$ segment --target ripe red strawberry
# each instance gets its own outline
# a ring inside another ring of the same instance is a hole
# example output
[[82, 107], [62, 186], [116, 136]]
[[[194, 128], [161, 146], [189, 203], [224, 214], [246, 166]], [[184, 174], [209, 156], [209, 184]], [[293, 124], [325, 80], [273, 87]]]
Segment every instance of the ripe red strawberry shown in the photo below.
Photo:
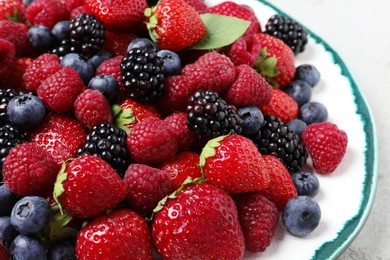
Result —
[[156, 213], [152, 226], [152, 237], [157, 250], [165, 259], [242, 259], [245, 249], [245, 244], [243, 234], [238, 219], [236, 207], [231, 197], [221, 189], [212, 185], [203, 183], [190, 186], [181, 191], [175, 199], [169, 199], [160, 211]]
[[121, 0], [117, 1], [105, 0], [98, 1], [94, 0], [85, 0], [84, 2], [87, 12], [95, 15], [99, 21], [101, 21], [105, 28], [114, 31], [128, 31], [131, 29], [133, 29], [141, 24], [145, 21], [144, 11], [147, 7], [147, 2], [144, 0]]
[[87, 260], [91, 259], [100, 260], [112, 259], [131, 260], [152, 260], [152, 242], [150, 232], [146, 222], [142, 217], [128, 209], [118, 209], [94, 219], [78, 233], [76, 244], [76, 257], [80, 260]]
[[16, 60], [16, 52], [14, 44], [6, 40], [2, 39], [0, 39], [0, 79], [4, 79], [10, 74], [10, 70]]
[[128, 136], [127, 140], [127, 144], [132, 160], [139, 163], [150, 164], [158, 164], [174, 157], [177, 151], [177, 143], [175, 137], [171, 135], [169, 131], [166, 128], [165, 122], [161, 119], [152, 117], [153, 118], [148, 118], [140, 122], [136, 125]]
[[236, 67], [236, 78], [227, 91], [224, 97], [227, 103], [237, 106], [237, 107], [254, 105], [252, 106], [259, 106], [268, 104], [271, 100], [272, 92], [272, 86], [259, 74], [252, 68], [249, 65], [243, 64]]
[[[10, 18], [14, 19], [18, 21], [23, 22], [25, 21], [25, 17], [24, 15], [26, 6], [27, 5], [23, 4], [22, 0], [3, 0], [1, 1], [0, 2], [0, 20], [6, 20]], [[16, 9], [16, 14], [15, 12]]]
[[278, 158], [272, 155], [264, 155], [263, 157], [267, 165], [268, 170], [270, 177], [270, 181], [269, 186], [265, 189], [261, 190], [260, 193], [270, 199], [277, 207], [280, 212], [284, 209], [285, 205], [290, 198], [297, 196], [297, 191], [293, 183], [292, 178], [288, 170]]
[[198, 166], [199, 160], [199, 154], [190, 151], [186, 151], [176, 155], [175, 157], [169, 160], [162, 164], [160, 168], [169, 174], [172, 184], [174, 190], [177, 190], [188, 177], [191, 177], [193, 180], [197, 178], [202, 178], [202, 173], [200, 167]]
[[299, 107], [296, 101], [286, 93], [280, 89], [272, 88], [272, 96], [271, 101], [267, 104], [259, 107], [264, 115], [272, 115], [281, 119], [283, 123], [287, 123], [291, 120], [297, 118], [299, 113]]
[[27, 21], [32, 25], [43, 25], [51, 29], [53, 28], [56, 23], [60, 21], [67, 20], [70, 18], [70, 13], [60, 1], [54, 0], [34, 0], [26, 9], [25, 14]]
[[166, 171], [151, 167], [146, 165], [133, 163], [127, 168], [123, 181], [125, 182], [127, 189], [127, 194], [125, 199], [129, 206], [129, 208], [133, 210], [140, 215], [145, 217], [150, 215], [161, 199], [173, 192], [172, 182], [167, 172]]
[[21, 23], [16, 22], [8, 20], [0, 20], [0, 39], [4, 39], [9, 41], [14, 44], [17, 56], [20, 57], [29, 53], [29, 49], [33, 48], [32, 47], [28, 39], [27, 34], [28, 29], [27, 26]]
[[277, 208], [273, 202], [262, 195], [258, 193], [239, 194], [236, 199], [236, 204], [241, 227], [243, 231], [245, 240], [246, 249], [253, 252], [263, 252], [270, 244], [275, 234], [279, 218], [279, 213]]
[[77, 97], [73, 105], [75, 115], [78, 120], [86, 127], [91, 130], [93, 126], [102, 123], [112, 123], [113, 119], [110, 105], [108, 101], [102, 93], [98, 90], [86, 89]]
[[104, 42], [103, 49], [108, 51], [114, 56], [122, 55], [126, 55], [127, 51], [127, 48], [130, 42], [137, 37], [136, 35], [130, 32], [126, 32], [120, 31], [121, 32], [105, 30], [105, 32], [106, 38]]
[[231, 1], [225, 1], [221, 3], [211, 7], [208, 10], [209, 13], [219, 14], [229, 16], [235, 17], [246, 20], [251, 22], [250, 26], [249, 27], [245, 33], [247, 35], [256, 34], [261, 32], [261, 27], [259, 21], [253, 11], [246, 7], [242, 5], [240, 5]]
[[86, 155], [76, 158], [68, 163], [61, 171], [58, 175], [54, 190], [54, 197], [60, 206], [76, 218], [90, 218], [98, 216], [108, 210], [112, 209], [120, 203], [126, 197], [126, 186], [117, 173], [106, 161], [98, 157]]
[[58, 113], [63, 113], [68, 112], [72, 110], [74, 101], [76, 100], [77, 96], [83, 92], [85, 88], [83, 81], [77, 72], [77, 71], [70, 67], [64, 67], [43, 81], [38, 88], [37, 92], [38, 96], [42, 99], [43, 103], [51, 110]]
[[106, 74], [110, 75], [116, 79], [119, 85], [120, 89], [120, 93], [121, 97], [125, 97], [124, 91], [124, 87], [122, 81], [122, 75], [120, 67], [121, 62], [124, 56], [120, 55], [111, 58], [102, 62], [98, 67], [95, 72], [95, 75], [99, 75]]
[[52, 155], [47, 151], [36, 144], [32, 142], [26, 142], [18, 145], [11, 150], [6, 159], [3, 165], [3, 173], [4, 181], [10, 191], [19, 196], [35, 195], [42, 196], [46, 196], [52, 192], [53, 187], [57, 174], [60, 169]]
[[221, 136], [210, 140], [203, 149], [200, 158], [200, 166], [204, 168], [204, 174], [208, 182], [221, 188], [230, 194], [235, 194], [255, 191], [259, 191], [268, 187], [270, 181], [270, 177], [267, 169], [267, 165], [262, 156], [252, 141], [240, 135], [232, 134], [233, 135]]
[[302, 138], [307, 149], [312, 159], [314, 169], [319, 173], [324, 174], [329, 174], [333, 172], [338, 166], [341, 162], [346, 152], [347, 147], [348, 143], [348, 136], [344, 130], [339, 129], [337, 125], [330, 122], [323, 122], [309, 125], [302, 134]]
[[[281, 89], [288, 85], [293, 79], [295, 75], [296, 68], [295, 67], [295, 57], [293, 52], [290, 47], [281, 40], [275, 37], [268, 34], [259, 33], [255, 35], [263, 48], [258, 61], [256, 65], [256, 69], [270, 82], [275, 86], [281, 88]], [[270, 64], [275, 65], [270, 67]]]
[[242, 64], [246, 64], [250, 66], [250, 67], [254, 67], [261, 51], [261, 47], [259, 42], [255, 35], [247, 35], [242, 37], [235, 41], [232, 45], [228, 47], [226, 54], [231, 60], [235, 66], [241, 65]]
[[193, 45], [206, 35], [206, 28], [197, 11], [192, 7], [183, 1], [181, 0], [162, 0], [152, 9], [148, 9], [144, 12], [150, 18], [147, 26], [151, 37], [157, 44], [160, 49], [168, 49], [174, 51], [179, 51]]
[[12, 67], [10, 72], [6, 78], [1, 81], [0, 82], [1, 86], [8, 86], [13, 88], [13, 89], [26, 91], [26, 85], [23, 79], [23, 76], [26, 70], [30, 65], [33, 61], [33, 59], [28, 57], [21, 57], [23, 58], [18, 58], [14, 63]]
[[186, 3], [192, 7], [200, 14], [206, 13], [208, 11], [208, 7], [207, 6], [204, 2], [203, 0], [182, 0]]
[[56, 160], [58, 164], [60, 164], [68, 159], [75, 157], [77, 150], [84, 142], [87, 135], [87, 131], [79, 121], [67, 115], [53, 114], [47, 114], [42, 123], [35, 128], [27, 137], [28, 141], [37, 143], [41, 147], [48, 151]]

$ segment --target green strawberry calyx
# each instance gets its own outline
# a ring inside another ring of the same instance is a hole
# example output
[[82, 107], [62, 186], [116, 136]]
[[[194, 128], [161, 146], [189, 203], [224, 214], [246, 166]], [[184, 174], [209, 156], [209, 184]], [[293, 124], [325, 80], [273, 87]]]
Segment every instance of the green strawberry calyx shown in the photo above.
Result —
[[128, 134], [130, 133], [130, 129], [127, 127], [125, 126], [135, 122], [135, 118], [134, 114], [133, 109], [123, 109], [118, 105], [113, 105], [112, 108], [112, 112], [114, 117], [115, 125], [120, 128], [122, 129]]
[[156, 28], [158, 24], [158, 14], [155, 12], [157, 8], [160, 3], [160, 0], [154, 7], [150, 8], [146, 8], [144, 11], [144, 15], [149, 18], [149, 20], [146, 24], [149, 34], [152, 40], [152, 41], [157, 42], [159, 38], [159, 36], [155, 30], [155, 26]]
[[68, 212], [62, 210], [59, 205], [55, 205], [51, 207], [51, 215], [49, 223], [49, 236], [51, 241], [73, 237], [77, 235], [78, 231], [74, 228], [68, 226], [68, 225], [73, 218]]
[[66, 181], [67, 177], [67, 173], [65, 171], [66, 166], [66, 162], [62, 162], [61, 168], [57, 176], [55, 184], [54, 183], [53, 197], [58, 206], [60, 212], [62, 215], [64, 211], [63, 211], [61, 203], [59, 198], [65, 191], [63, 186], [63, 182]]
[[256, 61], [255, 68], [259, 74], [261, 74], [267, 81], [269, 83], [273, 86], [277, 88], [278, 88], [278, 84], [272, 79], [280, 74], [280, 70], [277, 66], [277, 58], [273, 57], [268, 57], [267, 48], [265, 47], [260, 52], [258, 60]]
[[211, 157], [215, 156], [216, 152], [216, 148], [220, 146], [220, 142], [225, 139], [228, 135], [222, 135], [224, 136], [219, 136], [208, 141], [206, 145], [204, 146], [200, 155], [200, 160], [198, 166], [202, 168], [202, 175], [203, 173], [203, 168], [206, 164], [206, 159]]

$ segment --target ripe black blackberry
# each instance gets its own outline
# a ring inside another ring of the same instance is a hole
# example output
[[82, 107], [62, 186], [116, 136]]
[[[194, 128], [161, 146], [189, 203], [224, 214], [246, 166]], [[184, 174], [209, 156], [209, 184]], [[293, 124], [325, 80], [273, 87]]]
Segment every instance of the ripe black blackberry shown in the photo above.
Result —
[[155, 100], [163, 94], [165, 76], [163, 68], [163, 59], [157, 56], [156, 51], [144, 48], [134, 48], [129, 50], [124, 58], [123, 58], [121, 63], [122, 81], [124, 85], [124, 90], [128, 96], [136, 101], [143, 102], [149, 102]]
[[56, 55], [61, 58], [67, 54], [73, 52], [77, 52], [75, 48], [71, 46], [70, 40], [69, 39], [65, 39], [63, 40], [51, 50], [51, 53]]
[[77, 154], [79, 157], [85, 153], [101, 158], [107, 162], [117, 171], [119, 175], [123, 178], [125, 172], [128, 166], [130, 156], [127, 149], [126, 141], [127, 135], [125, 131], [111, 124], [107, 123], [103, 123], [94, 126], [89, 134], [86, 139], [84, 146], [78, 149]]
[[227, 104], [215, 91], [197, 91], [194, 95], [190, 97], [187, 109], [188, 115], [187, 120], [187, 124], [190, 129], [205, 138], [210, 139], [222, 135], [233, 133], [240, 134], [242, 130], [242, 121], [237, 112], [235, 107]]
[[[2, 170], [3, 164], [7, 156], [12, 148], [13, 148], [17, 145], [25, 141], [25, 137], [24, 132], [15, 127], [10, 124], [0, 125], [0, 173], [3, 171]], [[3, 181], [3, 176], [0, 174], [1, 182]]]
[[105, 33], [104, 28], [102, 24], [94, 15], [90, 14], [86, 14], [82, 13], [76, 18], [72, 19], [70, 25], [70, 33], [69, 37], [71, 46], [74, 50], [71, 52], [76, 52], [85, 56], [90, 57], [100, 50], [104, 43], [105, 39]]
[[300, 171], [305, 163], [308, 156], [308, 153], [301, 139], [285, 124], [278, 118], [269, 115], [264, 117], [265, 122], [261, 129], [255, 134], [247, 137], [254, 142], [261, 154], [270, 154], [275, 156], [284, 164], [291, 174]]
[[14, 97], [19, 95], [19, 94], [16, 90], [12, 89], [0, 89], [0, 126], [2, 126], [8, 123], [9, 123], [8, 117], [7, 114], [7, 110], [8, 102]]
[[265, 28], [265, 33], [269, 34], [276, 37], [280, 39], [290, 47], [293, 51], [295, 55], [296, 55], [304, 51], [306, 45], [308, 41], [308, 34], [306, 30], [302, 25], [295, 21], [287, 17], [279, 15], [272, 15], [267, 22]]

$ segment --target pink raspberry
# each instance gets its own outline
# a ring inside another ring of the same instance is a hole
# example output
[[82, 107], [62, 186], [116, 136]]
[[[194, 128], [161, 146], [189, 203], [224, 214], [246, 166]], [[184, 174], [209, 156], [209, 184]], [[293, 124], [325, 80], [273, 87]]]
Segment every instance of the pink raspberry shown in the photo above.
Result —
[[80, 5], [82, 6], [79, 6], [73, 9], [70, 14], [70, 19], [72, 19], [76, 18], [81, 14], [83, 13], [88, 14], [88, 13], [84, 5]]
[[236, 67], [237, 66], [243, 64], [249, 65], [250, 67], [254, 67], [261, 51], [260, 41], [253, 35], [248, 35], [240, 38], [232, 44], [227, 52], [227, 56], [229, 57]]
[[52, 29], [57, 22], [65, 20], [69, 20], [70, 16], [70, 13], [60, 1], [52, 0], [34, 0], [26, 9], [25, 15], [29, 23], [33, 25], [43, 25], [51, 29]]
[[27, 34], [28, 28], [24, 24], [15, 22], [8, 20], [0, 20], [0, 39], [4, 39], [9, 41], [14, 44], [17, 57], [21, 57], [28, 53], [31, 49], [32, 47], [28, 39]]
[[12, 66], [16, 60], [16, 52], [14, 44], [8, 41], [9, 40], [0, 39], [0, 79], [2, 79], [6, 78], [9, 73]]

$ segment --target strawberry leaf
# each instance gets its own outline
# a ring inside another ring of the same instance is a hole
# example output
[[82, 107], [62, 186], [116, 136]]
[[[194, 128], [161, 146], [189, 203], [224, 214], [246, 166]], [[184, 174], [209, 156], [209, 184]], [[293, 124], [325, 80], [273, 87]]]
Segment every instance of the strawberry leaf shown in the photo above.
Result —
[[280, 70], [277, 66], [277, 58], [273, 57], [266, 57], [268, 56], [267, 52], [267, 48], [263, 48], [260, 53], [258, 59], [256, 62], [255, 67], [256, 71], [264, 77], [267, 81], [269, 83], [273, 86], [277, 88], [278, 84], [272, 79], [280, 74]]
[[200, 161], [198, 166], [200, 167], [204, 167], [206, 163], [206, 160], [207, 158], [215, 156], [216, 152], [215, 148], [220, 146], [220, 141], [221, 141], [228, 135], [223, 135], [210, 140], [207, 143], [202, 150], [201, 154], [200, 155]]
[[51, 210], [52, 214], [49, 222], [50, 234], [50, 240], [52, 241], [65, 238], [73, 237], [77, 236], [77, 230], [73, 228], [67, 226], [69, 223], [73, 218], [70, 214], [65, 211], [61, 211], [59, 206], [58, 205], [51, 207]]
[[65, 172], [66, 164], [65, 162], [62, 162], [62, 165], [60, 170], [57, 176], [56, 181], [54, 185], [53, 196], [54, 199], [58, 205], [61, 214], [63, 214], [63, 212], [61, 204], [59, 200], [59, 198], [64, 192], [63, 182], [67, 179], [67, 173]]
[[206, 13], [200, 15], [202, 20], [206, 27], [207, 32], [204, 38], [203, 38], [194, 45], [190, 47], [190, 49], [203, 50], [207, 50], [219, 48], [226, 46], [231, 44], [241, 37], [246, 31], [250, 24], [250, 22], [245, 20], [234, 17], [216, 14]]
[[126, 125], [131, 124], [135, 122], [135, 117], [133, 114], [133, 110], [131, 109], [122, 109], [119, 105], [116, 105], [112, 106], [112, 112], [114, 116], [115, 125], [120, 128], [122, 129], [128, 134], [130, 133], [130, 129], [124, 125]]

